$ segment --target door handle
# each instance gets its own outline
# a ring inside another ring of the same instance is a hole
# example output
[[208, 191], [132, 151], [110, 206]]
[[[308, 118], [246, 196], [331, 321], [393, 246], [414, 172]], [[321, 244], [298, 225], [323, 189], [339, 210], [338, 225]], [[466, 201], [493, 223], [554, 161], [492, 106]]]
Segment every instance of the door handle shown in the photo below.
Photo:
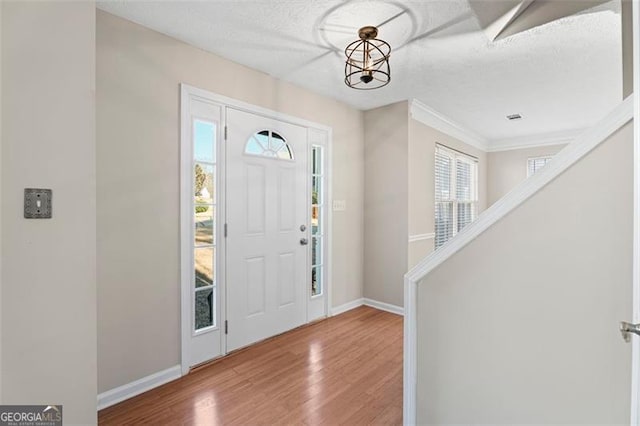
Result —
[[620, 321], [620, 331], [624, 340], [627, 342], [629, 342], [631, 338], [631, 333], [638, 335], [640, 335], [640, 324], [634, 324], [622, 321], [621, 323]]
[[308, 242], [307, 238], [301, 238], [300, 240], [300, 244], [303, 245], [307, 245], [308, 243]]

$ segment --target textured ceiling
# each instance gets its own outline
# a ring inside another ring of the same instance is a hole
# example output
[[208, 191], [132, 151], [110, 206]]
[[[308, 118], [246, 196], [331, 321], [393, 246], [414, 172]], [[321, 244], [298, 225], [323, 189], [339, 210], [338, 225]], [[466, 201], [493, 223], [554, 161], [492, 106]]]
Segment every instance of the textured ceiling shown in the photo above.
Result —
[[[99, 1], [99, 8], [229, 59], [365, 110], [407, 99], [416, 99], [490, 140], [499, 140], [585, 128], [601, 118], [621, 100], [621, 37], [619, 0], [492, 42], [481, 29], [476, 16], [467, 0], [428, 1], [324, 0], [257, 0], [153, 1]], [[365, 25], [379, 25], [379, 37], [392, 45], [392, 81], [388, 86], [374, 91], [357, 91], [344, 86], [343, 47], [357, 38], [357, 29]], [[525, 119], [515, 122], [506, 121], [505, 115], [519, 112]], [[486, 8], [499, 4], [487, 1]]]

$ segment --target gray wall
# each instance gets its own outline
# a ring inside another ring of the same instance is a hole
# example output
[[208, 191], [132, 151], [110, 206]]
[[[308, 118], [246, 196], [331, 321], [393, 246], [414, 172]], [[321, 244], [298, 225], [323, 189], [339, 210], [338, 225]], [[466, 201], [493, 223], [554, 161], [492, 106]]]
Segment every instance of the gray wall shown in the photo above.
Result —
[[531, 148], [517, 149], [505, 151], [491, 152], [487, 154], [488, 162], [487, 184], [488, 200], [488, 205], [491, 205], [501, 198], [527, 178], [527, 159], [533, 157], [552, 156], [556, 154], [564, 148], [566, 144], [545, 146]]
[[[3, 1], [2, 6], [2, 161], [1, 165], [2, 293], [2, 402], [6, 404], [63, 404], [65, 424], [94, 424], [96, 420], [96, 341], [95, 114], [95, 5], [92, 1], [74, 2], [17, 2]], [[27, 187], [53, 188], [53, 218], [46, 220], [27, 220], [23, 218], [23, 190]]]
[[180, 360], [179, 199], [179, 83], [184, 82], [216, 93], [327, 125], [333, 127], [333, 198], [346, 201], [346, 211], [333, 213], [332, 307], [361, 298], [363, 294], [363, 181], [364, 177], [362, 113], [343, 104], [280, 81], [112, 15], [97, 11], [97, 84], [98, 262], [98, 324], [99, 392], [105, 391], [178, 364]]
[[403, 306], [403, 277], [407, 270], [408, 199], [408, 104], [406, 101], [364, 112], [365, 134], [365, 213], [364, 276], [365, 282], [364, 297], [398, 306]]
[[419, 284], [417, 305], [418, 315], [418, 424], [445, 424], [629, 424], [631, 346], [623, 341], [618, 330], [618, 321], [631, 318], [633, 153], [632, 148], [633, 125], [629, 123], [592, 152], [433, 271]]
[[[435, 197], [435, 150], [438, 143], [475, 157], [478, 159], [478, 212], [480, 213], [486, 209], [487, 203], [487, 153], [411, 118], [409, 122], [409, 156], [408, 165], [409, 206], [408, 210], [409, 220], [409, 235], [416, 235], [434, 233]], [[434, 250], [434, 239], [409, 242], [408, 268], [411, 268]]]
[[365, 112], [365, 217], [364, 274], [365, 280], [364, 297], [400, 307], [404, 306], [403, 279], [405, 272], [434, 250], [434, 239], [425, 239], [409, 242], [410, 236], [434, 233], [435, 191], [434, 173], [436, 144], [439, 143], [478, 158], [479, 213], [486, 209], [487, 156], [484, 152], [411, 118], [409, 112], [409, 104], [405, 101]]

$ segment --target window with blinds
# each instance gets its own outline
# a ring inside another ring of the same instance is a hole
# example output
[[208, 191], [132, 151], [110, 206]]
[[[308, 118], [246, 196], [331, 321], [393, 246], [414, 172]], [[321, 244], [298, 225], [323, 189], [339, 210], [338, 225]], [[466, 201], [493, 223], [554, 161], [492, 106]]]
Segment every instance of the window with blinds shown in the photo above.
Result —
[[435, 155], [435, 249], [440, 247], [477, 217], [477, 200], [478, 172], [477, 159], [437, 144]]
[[547, 164], [551, 160], [552, 156], [544, 156], [542, 157], [528, 158], [527, 163], [527, 177], [530, 177]]

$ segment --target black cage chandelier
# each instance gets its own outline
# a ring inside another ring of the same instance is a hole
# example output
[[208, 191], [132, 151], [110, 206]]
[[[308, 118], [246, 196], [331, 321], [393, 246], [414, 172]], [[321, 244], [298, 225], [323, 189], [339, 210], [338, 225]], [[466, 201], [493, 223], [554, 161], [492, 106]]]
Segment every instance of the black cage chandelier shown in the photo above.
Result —
[[345, 81], [346, 85], [352, 88], [360, 90], [369, 90], [383, 87], [389, 83], [391, 78], [390, 73], [389, 59], [391, 48], [389, 44], [383, 40], [377, 39], [378, 31], [376, 27], [372, 26], [365, 26], [358, 31], [360, 40], [355, 41], [348, 45], [345, 50], [346, 59], [345, 66]]

